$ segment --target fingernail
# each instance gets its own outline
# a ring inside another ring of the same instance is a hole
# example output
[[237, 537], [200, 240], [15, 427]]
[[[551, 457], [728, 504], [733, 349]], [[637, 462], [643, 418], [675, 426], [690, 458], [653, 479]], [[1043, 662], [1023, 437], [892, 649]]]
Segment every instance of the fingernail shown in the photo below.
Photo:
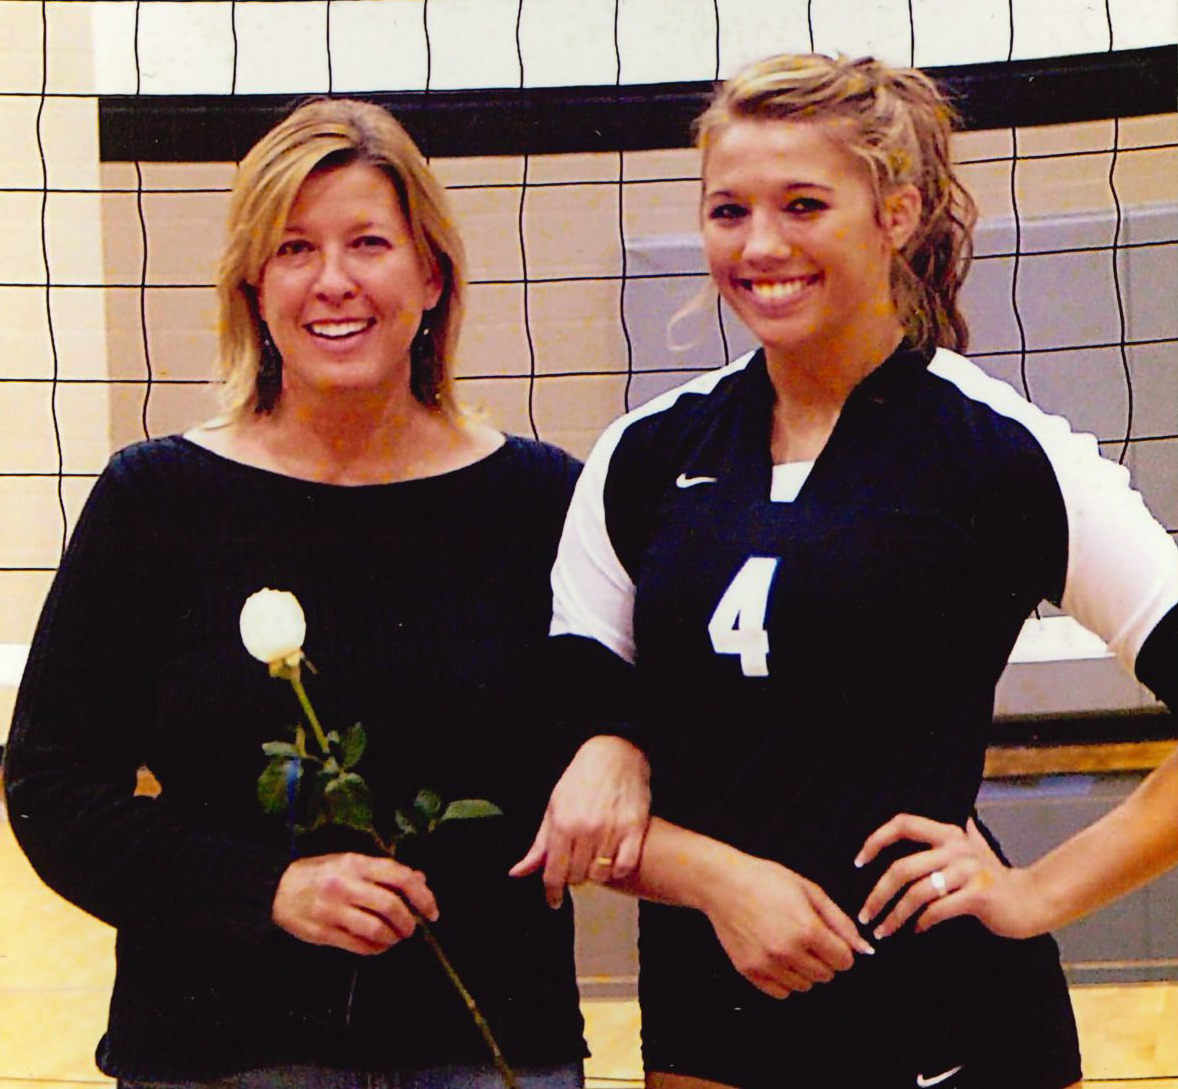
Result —
[[865, 910], [860, 912], [857, 918], [860, 925], [866, 925], [869, 921], [870, 917]]
[[869, 944], [864, 942], [860, 949], [863, 954], [871, 956], [875, 955], [876, 949]]
[[861, 857], [856, 857], [853, 864], [858, 869], [863, 867], [865, 863], [864, 859]]
[[884, 939], [887, 935], [883, 927], [877, 927], [873, 932], [873, 936], [878, 940]]

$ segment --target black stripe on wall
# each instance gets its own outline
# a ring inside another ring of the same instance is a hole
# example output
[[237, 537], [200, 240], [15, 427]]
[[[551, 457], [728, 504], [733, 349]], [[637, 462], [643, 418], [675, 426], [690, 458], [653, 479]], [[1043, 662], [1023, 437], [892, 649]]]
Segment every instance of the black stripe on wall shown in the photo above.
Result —
[[[691, 123], [709, 100], [711, 81], [637, 85], [380, 93], [357, 95], [384, 104], [400, 119], [426, 154], [433, 156], [543, 154], [689, 147]], [[1172, 112], [1178, 105], [1178, 46], [1170, 46], [1030, 60], [926, 69], [951, 93], [969, 130], [1053, 124]], [[299, 99], [284, 95], [193, 95], [189, 96], [103, 96], [99, 98], [100, 154], [103, 161], [238, 161]]]

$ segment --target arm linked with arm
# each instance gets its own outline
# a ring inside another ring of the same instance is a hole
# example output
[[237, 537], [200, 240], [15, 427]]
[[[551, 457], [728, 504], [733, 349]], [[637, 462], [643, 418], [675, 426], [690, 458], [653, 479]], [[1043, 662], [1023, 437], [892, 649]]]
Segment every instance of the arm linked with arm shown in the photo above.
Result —
[[816, 983], [831, 981], [836, 972], [852, 967], [855, 952], [870, 955], [873, 951], [852, 922], [818, 885], [776, 862], [746, 854], [729, 845], [655, 817], [651, 820], [639, 868], [627, 879], [610, 881], [612, 887], [647, 900], [701, 911], [709, 918], [717, 937], [736, 970], [761, 991], [780, 999], [795, 991], [808, 991]]
[[565, 884], [627, 876], [637, 865], [650, 808], [649, 766], [635, 722], [634, 653], [632, 634], [633, 581], [619, 558], [607, 524], [603, 493], [618, 429], [616, 424], [599, 442], [578, 479], [562, 533], [552, 574], [553, 614], [546, 659], [551, 704], [561, 729], [579, 748], [555, 786], [533, 845], [510, 872], [519, 878], [543, 869], [546, 898], [553, 907], [560, 906]]

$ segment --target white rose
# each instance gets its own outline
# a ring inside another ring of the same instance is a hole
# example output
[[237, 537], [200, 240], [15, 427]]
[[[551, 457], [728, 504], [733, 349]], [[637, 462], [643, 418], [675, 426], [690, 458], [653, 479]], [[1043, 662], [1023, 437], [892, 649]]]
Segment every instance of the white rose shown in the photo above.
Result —
[[240, 632], [245, 647], [252, 656], [265, 663], [273, 665], [301, 655], [301, 650], [306, 634], [306, 621], [301, 605], [293, 593], [266, 588], [253, 593], [243, 605], [240, 617]]

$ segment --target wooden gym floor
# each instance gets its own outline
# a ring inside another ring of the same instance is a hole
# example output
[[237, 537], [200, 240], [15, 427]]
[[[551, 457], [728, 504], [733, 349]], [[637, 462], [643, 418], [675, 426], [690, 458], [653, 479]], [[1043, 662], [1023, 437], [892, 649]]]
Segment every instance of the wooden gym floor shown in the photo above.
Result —
[[[94, 1066], [92, 1054], [104, 1022], [113, 971], [114, 932], [60, 899], [40, 883], [15, 844], [5, 816], [0, 819], [0, 1089], [51, 1089], [112, 1084]], [[1088, 1085], [1108, 1089], [1178, 1089], [1178, 983], [1080, 987], [1072, 991], [1083, 1043]], [[641, 1085], [639, 1046], [637, 1003], [626, 1001], [588, 1001], [583, 1005], [592, 1055], [587, 1068], [590, 1089]]]

